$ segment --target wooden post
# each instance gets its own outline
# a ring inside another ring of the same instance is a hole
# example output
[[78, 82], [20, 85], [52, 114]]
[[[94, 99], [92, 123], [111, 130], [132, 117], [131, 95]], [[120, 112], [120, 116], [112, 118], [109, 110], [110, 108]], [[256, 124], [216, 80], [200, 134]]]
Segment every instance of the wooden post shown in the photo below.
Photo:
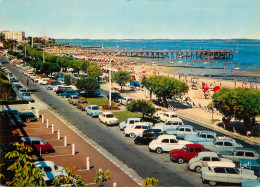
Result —
[[42, 123], [44, 123], [44, 115], [42, 115]]
[[64, 139], [64, 147], [68, 146], [67, 145], [67, 136], [65, 136]]
[[58, 130], [57, 133], [57, 139], [60, 140], [60, 130]]
[[49, 128], [49, 123], [47, 118], [46, 123], [46, 128]]
[[86, 160], [86, 169], [89, 170], [90, 170], [90, 168], [89, 157], [87, 157]]
[[72, 155], [75, 155], [75, 144], [72, 144]]
[[54, 134], [54, 124], [52, 124], [52, 134]]

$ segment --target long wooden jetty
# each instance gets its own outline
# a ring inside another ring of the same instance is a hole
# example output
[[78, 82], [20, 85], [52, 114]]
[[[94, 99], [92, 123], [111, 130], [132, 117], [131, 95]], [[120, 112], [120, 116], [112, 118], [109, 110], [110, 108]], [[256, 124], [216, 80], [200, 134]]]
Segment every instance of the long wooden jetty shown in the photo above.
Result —
[[126, 51], [124, 50], [120, 51], [116, 50], [112, 51], [102, 51], [103, 54], [108, 55], [113, 55], [125, 57], [135, 57], [154, 58], [170, 58], [168, 59], [177, 58], [192, 58], [211, 59], [229, 59], [233, 58], [233, 50], [214, 50], [216, 49], [208, 50], [201, 49], [199, 50], [162, 50], [164, 51], [157, 50], [147, 51], [149, 50], [137, 51]]

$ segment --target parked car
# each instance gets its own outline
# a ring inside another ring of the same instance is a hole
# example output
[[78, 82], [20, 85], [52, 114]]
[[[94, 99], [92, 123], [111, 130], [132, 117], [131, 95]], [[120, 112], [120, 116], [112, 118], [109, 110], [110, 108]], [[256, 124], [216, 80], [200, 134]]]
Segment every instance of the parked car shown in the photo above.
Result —
[[143, 145], [149, 145], [149, 144], [153, 139], [162, 134], [163, 134], [161, 130], [162, 129], [149, 129], [144, 131], [142, 132], [144, 133], [142, 133], [135, 137], [137, 138], [134, 139], [134, 143], [136, 144]]
[[106, 126], [111, 125], [109, 126], [114, 125], [118, 125], [119, 123], [118, 119], [115, 117], [113, 113], [109, 112], [102, 112], [99, 116], [99, 118], [100, 122], [105, 124]]
[[4, 110], [3, 113], [7, 115], [7, 114], [11, 114], [19, 116], [19, 117], [22, 121], [23, 122], [27, 122], [36, 121], [37, 119], [35, 115], [31, 112], [20, 112], [17, 110]]
[[226, 137], [224, 137], [219, 139], [212, 141], [214, 142], [201, 142], [202, 145], [207, 148], [213, 151], [213, 152], [222, 153], [231, 153], [233, 152], [235, 148], [244, 147], [241, 144], [237, 143], [234, 139]]
[[61, 94], [62, 97], [67, 98], [73, 95], [79, 96], [79, 93], [77, 91], [73, 90], [67, 90], [62, 93]]
[[41, 79], [37, 82], [41, 85], [46, 85], [48, 81], [50, 78], [43, 78]]
[[[119, 102], [119, 98], [120, 99], [124, 98], [119, 94], [121, 93], [116, 92], [112, 92], [111, 95], [111, 100], [115, 102]], [[109, 99], [109, 95], [107, 95], [108, 100]]]
[[253, 170], [255, 175], [260, 176], [260, 159], [254, 160], [256, 159], [240, 159], [239, 166], [242, 168]]
[[233, 152], [230, 154], [221, 154], [222, 157], [232, 160], [235, 163], [239, 163], [240, 159], [255, 160], [259, 159], [259, 155], [256, 151], [256, 150], [248, 148], [240, 147], [236, 148], [235, 148]]
[[156, 111], [153, 115], [152, 118], [156, 120], [160, 120], [160, 118], [165, 112], [161, 110]]
[[73, 90], [71, 86], [63, 86], [59, 85], [59, 87], [58, 85], [56, 89], [54, 88], [53, 87], [53, 91], [55, 91], [57, 95], [60, 95], [64, 92], [68, 90]]
[[127, 101], [128, 104], [132, 102], [131, 101], [134, 99], [130, 97], [124, 97], [118, 100], [120, 104], [125, 105]]
[[46, 85], [50, 85], [52, 82], [56, 82], [58, 80], [54, 79], [49, 79], [46, 84]]
[[15, 82], [13, 83], [12, 84], [13, 89], [17, 91], [22, 88], [23, 88], [22, 85], [19, 84], [21, 83]]
[[84, 91], [80, 92], [80, 96], [83, 97], [88, 97], [86, 98], [91, 97], [97, 97], [101, 95], [101, 94], [98, 90], [95, 90], [91, 91]]
[[86, 99], [80, 98], [76, 103], [76, 107], [81, 110], [84, 111], [88, 105], [88, 103]]
[[169, 152], [171, 150], [175, 149], [179, 149], [183, 147], [184, 145], [188, 144], [192, 144], [192, 142], [182, 140], [178, 140], [175, 135], [170, 135], [162, 134], [150, 142], [149, 147], [149, 151], [155, 151], [159, 154], [163, 153], [164, 152]]
[[34, 100], [29, 92], [25, 92], [21, 93], [21, 98], [22, 100], [26, 100], [30, 102], [35, 102], [35, 100]]
[[160, 116], [160, 121], [164, 122], [168, 120], [166, 119], [177, 118], [178, 117], [176, 113], [172, 112], [165, 112], [164, 114]]
[[52, 185], [52, 183], [56, 176], [62, 175], [66, 176], [68, 175], [65, 171], [63, 167], [59, 166], [56, 166], [54, 162], [50, 161], [37, 161], [39, 162], [35, 162], [35, 167], [38, 168], [42, 169], [44, 172], [43, 178], [47, 185]]
[[85, 109], [87, 114], [93, 117], [98, 117], [102, 112], [101, 108], [100, 110], [99, 107], [96, 105], [90, 105]]
[[[176, 130], [179, 126], [184, 125], [183, 121], [179, 118], [170, 118], [172, 119], [168, 119], [163, 123], [158, 123], [153, 126], [154, 129], [160, 129], [166, 133], [167, 133], [167, 130], [170, 129], [172, 129], [169, 131], [176, 131]], [[171, 134], [170, 132], [169, 134]]]
[[40, 152], [41, 150], [41, 153], [48, 153], [55, 152], [55, 151], [52, 146], [48, 143], [44, 141], [43, 140], [42, 138], [38, 137], [23, 137], [21, 138], [22, 144], [23, 142], [26, 147], [32, 147], [33, 150], [37, 152]]
[[234, 163], [222, 162], [209, 162], [208, 165], [208, 167], [203, 167], [201, 173], [202, 182], [204, 183], [209, 182], [209, 185], [214, 186], [218, 183], [220, 182], [225, 183], [235, 183], [239, 184], [241, 181], [242, 180], [247, 180], [245, 179], [252, 180], [256, 180], [258, 176], [254, 175], [254, 171], [245, 169], [240, 169], [236, 167]]
[[128, 126], [125, 129], [124, 127], [124, 132], [125, 136], [131, 136], [129, 137], [134, 138], [140, 134], [144, 133], [142, 132], [148, 129], [151, 129], [153, 125], [153, 123], [147, 122], [137, 122], [133, 124]]
[[184, 140], [189, 141], [191, 141], [195, 143], [206, 142], [213, 142], [216, 138], [217, 140], [217, 134], [215, 132], [209, 131], [198, 131], [197, 134], [186, 135], [184, 138]]
[[187, 166], [189, 170], [195, 171], [199, 173], [200, 173], [202, 168], [208, 166], [208, 162], [214, 161], [215, 162], [231, 162], [232, 164], [232, 160], [226, 159], [221, 157], [215, 152], [201, 152], [199, 153], [189, 161]]
[[120, 130], [124, 130], [125, 127], [129, 125], [131, 125], [137, 122], [141, 122], [143, 120], [140, 118], [128, 118], [127, 121], [124, 121], [119, 124], [119, 126]]
[[72, 95], [68, 98], [68, 102], [73, 105], [76, 105], [77, 101], [78, 103], [79, 97], [78, 95]]
[[54, 81], [52, 82], [46, 86], [46, 89], [49, 90], [53, 90], [53, 88], [59, 85], [61, 85], [61, 83], [57, 81]]
[[176, 161], [180, 164], [185, 163], [183, 162], [188, 161], [194, 157], [200, 152], [206, 152], [204, 151], [211, 152], [211, 150], [207, 149], [206, 149], [200, 144], [186, 144], [186, 145], [181, 148], [183, 149], [175, 149], [170, 151], [170, 159], [175, 162]]
[[176, 130], [170, 131], [166, 131], [167, 134], [171, 134], [176, 135], [177, 138], [180, 139], [184, 139], [185, 136], [193, 134], [196, 134], [197, 132], [194, 128], [193, 126], [189, 125], [182, 125], [178, 127], [177, 126]]

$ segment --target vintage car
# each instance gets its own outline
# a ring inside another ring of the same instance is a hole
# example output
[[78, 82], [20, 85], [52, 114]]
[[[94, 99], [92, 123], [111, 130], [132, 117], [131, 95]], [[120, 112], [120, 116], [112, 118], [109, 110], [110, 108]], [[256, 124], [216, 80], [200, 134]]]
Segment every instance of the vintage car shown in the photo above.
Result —
[[43, 78], [41, 79], [37, 82], [41, 85], [46, 85], [48, 81], [50, 78]]
[[259, 156], [255, 149], [246, 148], [242, 147], [242, 148], [241, 147], [234, 149], [234, 151], [230, 154], [221, 154], [222, 157], [232, 160], [235, 163], [239, 163], [240, 159], [255, 160], [259, 159]]
[[46, 86], [46, 89], [49, 90], [53, 90], [53, 88], [57, 87], [57, 86], [62, 84], [58, 81], [54, 81], [52, 82]]
[[256, 159], [240, 159], [240, 160], [239, 164], [241, 168], [249, 169], [254, 171], [255, 173], [255, 175], [260, 176], [260, 159], [254, 160]]
[[[111, 95], [111, 100], [115, 102], [119, 102], [119, 98], [120, 99], [124, 98], [119, 94], [121, 93], [116, 92], [112, 92]], [[109, 99], [109, 95], [107, 95], [107, 99]]]
[[134, 140], [135, 145], [136, 144], [143, 145], [149, 145], [150, 142], [155, 138], [162, 134], [162, 133], [161, 129], [150, 129], [143, 131], [143, 133], [138, 135]]
[[255, 180], [258, 178], [257, 177], [252, 170], [242, 169], [237, 168], [234, 163], [228, 162], [208, 162], [208, 167], [203, 167], [201, 173], [202, 182], [204, 183], [209, 182], [209, 185], [214, 186], [218, 183], [220, 182], [225, 183], [235, 183], [239, 184], [242, 180]]
[[120, 104], [125, 105], [126, 103], [127, 100], [127, 104], [132, 103], [130, 102], [134, 99], [130, 97], [124, 97], [120, 99], [118, 99], [119, 103]]
[[208, 166], [208, 162], [214, 161], [215, 162], [232, 162], [231, 160], [220, 157], [217, 153], [213, 152], [201, 152], [199, 153], [189, 161], [187, 166], [190, 170], [195, 171], [199, 173], [200, 173], [202, 168]]
[[42, 140], [42, 138], [38, 137], [23, 137], [21, 138], [22, 144], [23, 142], [26, 147], [32, 147], [33, 151], [37, 152], [46, 153], [50, 153], [55, 152], [55, 151], [52, 146], [48, 143]]
[[75, 95], [79, 96], [79, 93], [75, 90], [66, 90], [65, 92], [61, 93], [61, 96], [65, 98], [67, 98], [73, 95]]
[[125, 136], [131, 136], [129, 137], [134, 138], [140, 134], [144, 133], [142, 132], [144, 131], [152, 128], [153, 124], [154, 123], [146, 122], [139, 122], [135, 123], [126, 127], [125, 129], [124, 127], [124, 132]]
[[216, 138], [217, 140], [217, 134], [215, 132], [209, 131], [199, 131], [195, 134], [188, 135], [184, 137], [184, 140], [189, 141], [191, 141], [195, 143], [206, 142], [213, 142]]
[[47, 185], [51, 185], [51, 184], [55, 178], [57, 176], [62, 175], [66, 176], [68, 175], [65, 171], [63, 167], [59, 166], [57, 166], [53, 163], [55, 162], [49, 161], [39, 161], [35, 162], [35, 167], [38, 168], [42, 169], [44, 172], [43, 178]]
[[165, 112], [161, 110], [156, 111], [153, 115], [152, 118], [156, 120], [160, 120], [160, 117], [165, 114]]
[[21, 118], [21, 122], [19, 123], [28, 122], [35, 121], [37, 120], [35, 115], [31, 112], [20, 112], [17, 110], [5, 110], [2, 112], [6, 115], [14, 115], [20, 118], [19, 121]]
[[149, 151], [156, 151], [156, 153], [160, 154], [164, 152], [169, 152], [170, 150], [177, 149], [181, 149], [184, 145], [188, 144], [192, 144], [193, 142], [186, 141], [182, 140], [178, 140], [175, 135], [171, 135], [163, 134], [151, 141], [148, 148], [149, 148]]
[[68, 98], [68, 102], [73, 105], [76, 105], [77, 101], [78, 103], [79, 97], [78, 95], [72, 95]]
[[35, 102], [35, 100], [34, 100], [29, 92], [24, 92], [22, 93], [21, 94], [21, 99], [24, 100], [31, 102]]
[[91, 90], [93, 91], [84, 91], [80, 92], [80, 96], [83, 97], [99, 97], [101, 95], [100, 91], [96, 90]]
[[88, 103], [86, 99], [81, 98], [77, 101], [79, 102], [76, 102], [76, 107], [81, 110], [84, 111], [88, 105]]
[[99, 116], [99, 118], [100, 122], [105, 124], [106, 126], [110, 125], [108, 126], [117, 125], [119, 124], [119, 123], [118, 119], [115, 117], [113, 113], [109, 112], [102, 112]]
[[182, 125], [178, 127], [177, 126], [176, 130], [166, 131], [167, 134], [171, 134], [175, 135], [178, 139], [184, 139], [185, 137], [185, 136], [193, 134], [196, 134], [197, 132], [194, 128], [193, 126], [189, 125]]
[[222, 137], [224, 138], [219, 138], [215, 140], [212, 142], [201, 142], [202, 145], [207, 148], [213, 151], [214, 152], [221, 153], [229, 153], [229, 154], [233, 152], [235, 148], [242, 147], [244, 147], [241, 144], [237, 143], [234, 139], [227, 137]]
[[100, 110], [99, 107], [96, 105], [90, 105], [85, 109], [87, 114], [93, 117], [98, 117], [102, 112], [101, 108]]
[[124, 130], [125, 127], [133, 124], [137, 122], [141, 122], [143, 120], [140, 118], [128, 118], [127, 121], [124, 121], [119, 124], [119, 126], [120, 130]]
[[164, 122], [168, 120], [169, 119], [173, 118], [177, 118], [177, 114], [173, 112], [165, 112], [164, 114], [160, 116], [160, 121]]
[[154, 129], [161, 129], [163, 131], [167, 131], [165, 130], [171, 129], [171, 131], [175, 131], [179, 126], [184, 125], [183, 121], [179, 118], [169, 118], [171, 119], [167, 119], [164, 123], [158, 123], [153, 126]]
[[186, 144], [186, 145], [181, 148], [183, 149], [175, 149], [170, 151], [170, 159], [175, 162], [176, 161], [180, 164], [185, 163], [183, 162], [188, 161], [198, 154], [198, 153], [208, 151], [206, 152], [211, 152], [211, 150], [207, 149], [205, 149], [202, 145], [198, 144]]

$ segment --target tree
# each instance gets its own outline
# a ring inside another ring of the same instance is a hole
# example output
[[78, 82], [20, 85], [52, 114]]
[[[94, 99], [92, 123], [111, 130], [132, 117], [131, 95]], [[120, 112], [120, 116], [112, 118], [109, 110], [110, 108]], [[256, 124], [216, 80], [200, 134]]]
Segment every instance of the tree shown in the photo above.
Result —
[[113, 77], [113, 81], [119, 84], [121, 88], [122, 91], [122, 86], [127, 83], [131, 81], [131, 74], [129, 72], [120, 70], [121, 71], [117, 71], [114, 75]]
[[49, 62], [44, 62], [46, 63], [42, 63], [41, 69], [40, 67], [41, 72], [46, 73], [44, 74], [48, 75], [54, 72], [59, 72], [60, 70], [60, 66], [58, 64]]
[[25, 147], [23, 143], [21, 144], [17, 143], [13, 145], [17, 148], [11, 152], [8, 152], [5, 156], [6, 159], [11, 159], [11, 160], [15, 159], [15, 162], [10, 165], [7, 169], [7, 170], [10, 176], [10, 170], [12, 175], [11, 180], [6, 182], [6, 185], [15, 186], [45, 186], [46, 184], [43, 178], [44, 173], [42, 169], [38, 168], [35, 167], [35, 163], [31, 162], [31, 157], [27, 155], [32, 151], [32, 147]]
[[150, 177], [146, 178], [143, 182], [143, 186], [146, 187], [155, 187], [159, 182], [160, 181], [154, 178], [148, 178]]
[[92, 90], [96, 90], [100, 88], [100, 86], [97, 81], [97, 80], [91, 77], [87, 78], [82, 78], [77, 80], [75, 85], [76, 85], [77, 88], [83, 90], [90, 91]]
[[142, 82], [146, 83], [143, 85], [149, 90], [157, 95], [157, 97], [161, 97], [163, 98], [164, 106], [167, 107], [168, 107], [167, 98], [171, 98], [174, 96], [179, 96], [183, 94], [188, 92], [189, 87], [184, 83], [178, 80], [171, 77], [161, 76], [155, 76], [157, 75], [144, 79], [146, 80]]
[[65, 75], [64, 79], [64, 83], [67, 85], [70, 85], [71, 83], [71, 75], [67, 75], [69, 74]]
[[90, 77], [95, 78], [95, 79], [99, 77], [97, 76], [101, 76], [103, 73], [101, 69], [100, 70], [100, 66], [99, 68], [96, 64], [89, 64], [89, 65], [86, 72], [89, 76]]
[[223, 122], [225, 126], [225, 129], [228, 124], [229, 124], [231, 119], [234, 118], [238, 120], [243, 120], [244, 124], [245, 130], [251, 129], [252, 123], [254, 126], [256, 116], [259, 116], [260, 112], [260, 92], [257, 90], [253, 90], [245, 88], [241, 88], [231, 89], [224, 88], [219, 91], [213, 94], [212, 98], [214, 107], [218, 110], [224, 115]]
[[94, 183], [95, 182], [97, 184], [101, 185], [99, 186], [104, 186], [104, 184], [102, 183], [106, 182], [106, 184], [108, 180], [111, 180], [109, 173], [110, 173], [110, 170], [102, 171], [104, 170], [99, 170], [97, 173], [96, 171], [97, 177], [95, 177], [92, 179]]
[[5, 42], [5, 34], [4, 33], [0, 33], [0, 42], [6, 43]]
[[81, 70], [84, 72], [86, 72], [89, 66], [89, 62], [83, 62], [81, 66]]
[[156, 110], [155, 109], [153, 105], [152, 106], [151, 102], [141, 99], [142, 100], [134, 100], [127, 106], [127, 110], [131, 112], [138, 112], [142, 113], [144, 119], [144, 115], [150, 115], [154, 114]]

